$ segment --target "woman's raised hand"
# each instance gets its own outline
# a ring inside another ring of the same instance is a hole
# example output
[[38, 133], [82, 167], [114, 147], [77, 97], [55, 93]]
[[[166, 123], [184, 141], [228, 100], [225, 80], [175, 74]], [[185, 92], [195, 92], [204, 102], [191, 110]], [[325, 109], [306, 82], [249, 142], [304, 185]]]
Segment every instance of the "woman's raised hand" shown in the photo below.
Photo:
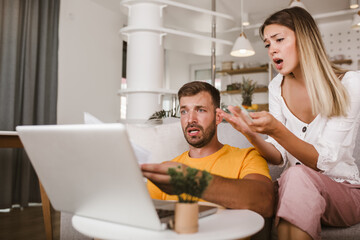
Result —
[[228, 110], [229, 110], [231, 114], [227, 113], [220, 109], [217, 109], [217, 111], [220, 115], [223, 118], [228, 122], [237, 130], [246, 135], [254, 134], [250, 128], [248, 124], [252, 122], [251, 121], [245, 113], [242, 113], [242, 110], [238, 107], [232, 106], [228, 106]]
[[232, 113], [229, 114], [218, 108], [217, 111], [220, 115], [222, 117], [228, 122], [236, 129], [245, 135], [250, 136], [256, 133], [260, 133], [270, 135], [274, 133], [277, 127], [280, 122], [274, 118], [271, 114], [265, 111], [259, 112], [249, 112], [249, 114], [252, 119], [249, 118], [246, 113], [242, 112], [241, 107], [232, 106], [228, 106], [228, 110]]
[[261, 111], [263, 112], [253, 112], [249, 113], [253, 120], [249, 125], [252, 131], [259, 133], [265, 134], [271, 136], [275, 133], [276, 133], [276, 129], [280, 126], [278, 125], [281, 124], [278, 120], [273, 117], [273, 115], [266, 111]]

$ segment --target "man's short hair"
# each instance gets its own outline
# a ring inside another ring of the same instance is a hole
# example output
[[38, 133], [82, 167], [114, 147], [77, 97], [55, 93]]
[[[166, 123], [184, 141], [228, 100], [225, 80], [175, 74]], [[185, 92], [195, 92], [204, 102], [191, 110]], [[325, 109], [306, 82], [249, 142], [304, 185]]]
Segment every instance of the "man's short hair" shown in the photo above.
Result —
[[179, 89], [178, 93], [178, 97], [179, 101], [183, 97], [193, 96], [199, 93], [204, 91], [209, 93], [212, 99], [212, 102], [216, 109], [220, 107], [220, 92], [215, 87], [208, 83], [199, 81], [194, 81], [185, 84]]

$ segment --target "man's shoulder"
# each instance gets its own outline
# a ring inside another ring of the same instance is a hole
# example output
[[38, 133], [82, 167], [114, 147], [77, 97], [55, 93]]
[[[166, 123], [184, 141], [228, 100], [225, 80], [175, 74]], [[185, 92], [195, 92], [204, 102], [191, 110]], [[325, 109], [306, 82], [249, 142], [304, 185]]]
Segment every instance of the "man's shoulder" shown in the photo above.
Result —
[[242, 148], [236, 147], [229, 145], [225, 144], [224, 146], [228, 148], [229, 153], [240, 154], [238, 153], [245, 154], [254, 153], [254, 154], [258, 153], [256, 149], [254, 147]]
[[189, 152], [190, 151], [186, 151], [184, 152], [171, 160], [171, 161], [178, 162], [184, 161], [187, 157]]
[[228, 145], [227, 144], [229, 151], [228, 149], [228, 154], [239, 156], [242, 159], [240, 160], [253, 159], [258, 159], [266, 161], [261, 155], [254, 147], [242, 148], [235, 147]]

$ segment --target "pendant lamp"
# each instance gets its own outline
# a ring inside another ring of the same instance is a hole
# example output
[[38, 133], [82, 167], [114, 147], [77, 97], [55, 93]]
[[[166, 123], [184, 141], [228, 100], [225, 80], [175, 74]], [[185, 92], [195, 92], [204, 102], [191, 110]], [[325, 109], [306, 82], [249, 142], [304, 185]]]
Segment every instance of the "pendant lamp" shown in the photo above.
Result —
[[350, 7], [351, 9], [355, 9], [359, 7], [358, 0], [350, 0]]
[[360, 27], [360, 11], [359, 11], [356, 13], [355, 14], [353, 18], [352, 25], [351, 23], [351, 28], [355, 29], [359, 29]]
[[249, 26], [250, 25], [248, 13], [243, 13], [242, 21], [243, 19], [242, 24], [244, 26]]
[[296, 7], [300, 7], [306, 10], [307, 11], [308, 11], [304, 4], [299, 0], [291, 0], [291, 1], [288, 8]]
[[247, 38], [243, 30], [243, 0], [241, 0], [241, 31], [240, 35], [236, 40], [234, 44], [231, 52], [230, 55], [236, 57], [246, 57], [251, 56], [255, 54], [255, 52], [250, 42]]

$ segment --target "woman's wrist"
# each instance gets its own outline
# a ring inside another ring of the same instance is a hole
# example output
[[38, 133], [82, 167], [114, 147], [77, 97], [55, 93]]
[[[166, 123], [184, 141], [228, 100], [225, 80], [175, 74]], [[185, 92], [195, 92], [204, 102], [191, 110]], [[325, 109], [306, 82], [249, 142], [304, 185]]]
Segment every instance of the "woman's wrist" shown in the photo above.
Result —
[[284, 135], [284, 129], [286, 129], [286, 128], [280, 121], [276, 121], [275, 126], [271, 132], [271, 133], [267, 134], [270, 136], [276, 140], [277, 140], [283, 137]]

